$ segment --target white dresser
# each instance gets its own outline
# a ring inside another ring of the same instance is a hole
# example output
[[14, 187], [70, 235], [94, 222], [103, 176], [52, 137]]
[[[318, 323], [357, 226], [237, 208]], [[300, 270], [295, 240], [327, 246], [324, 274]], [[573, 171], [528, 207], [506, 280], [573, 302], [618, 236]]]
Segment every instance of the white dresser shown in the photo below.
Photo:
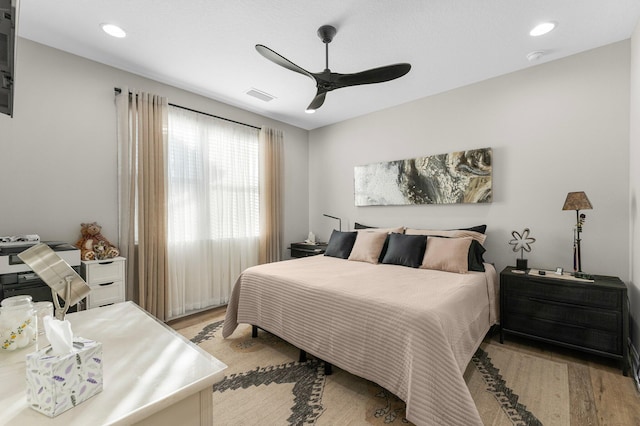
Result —
[[87, 297], [87, 309], [90, 309], [125, 301], [125, 265], [126, 259], [123, 257], [116, 257], [111, 259], [87, 261], [82, 261], [81, 268], [81, 274], [87, 283], [91, 287], [91, 291]]

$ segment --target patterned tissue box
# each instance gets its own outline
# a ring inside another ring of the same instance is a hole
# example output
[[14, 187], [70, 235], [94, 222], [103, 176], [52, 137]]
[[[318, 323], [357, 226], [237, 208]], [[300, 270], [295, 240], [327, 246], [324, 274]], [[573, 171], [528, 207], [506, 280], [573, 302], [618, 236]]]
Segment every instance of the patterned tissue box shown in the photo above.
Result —
[[102, 391], [103, 385], [102, 354], [102, 343], [78, 337], [74, 337], [73, 352], [58, 356], [51, 354], [51, 346], [26, 355], [27, 404], [32, 408], [50, 417], [54, 417], [84, 401], [94, 395]]

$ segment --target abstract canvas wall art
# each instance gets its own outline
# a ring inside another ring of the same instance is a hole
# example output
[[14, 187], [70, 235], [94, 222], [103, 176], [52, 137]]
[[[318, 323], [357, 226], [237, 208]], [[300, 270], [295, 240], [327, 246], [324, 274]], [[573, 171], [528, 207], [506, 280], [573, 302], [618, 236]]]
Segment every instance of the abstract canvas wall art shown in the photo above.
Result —
[[482, 148], [403, 160], [377, 163], [354, 167], [355, 199], [355, 206], [435, 204], [475, 203], [490, 203], [492, 199], [492, 148]]

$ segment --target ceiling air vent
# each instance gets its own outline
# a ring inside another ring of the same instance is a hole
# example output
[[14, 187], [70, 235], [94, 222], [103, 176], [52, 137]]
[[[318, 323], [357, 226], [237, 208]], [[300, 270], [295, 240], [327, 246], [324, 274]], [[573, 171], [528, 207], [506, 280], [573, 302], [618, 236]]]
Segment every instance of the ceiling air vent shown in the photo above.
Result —
[[246, 93], [248, 95], [256, 98], [261, 100], [265, 102], [268, 102], [274, 99], [275, 99], [275, 97], [267, 93], [254, 88], [250, 88]]

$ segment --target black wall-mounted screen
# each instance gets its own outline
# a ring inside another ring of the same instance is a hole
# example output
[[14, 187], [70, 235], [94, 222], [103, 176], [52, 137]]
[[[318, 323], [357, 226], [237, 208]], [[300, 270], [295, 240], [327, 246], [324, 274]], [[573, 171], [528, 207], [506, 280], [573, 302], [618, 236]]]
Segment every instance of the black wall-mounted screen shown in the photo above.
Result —
[[17, 19], [17, 0], [0, 0], [0, 113], [13, 116], [13, 103], [15, 72], [15, 55]]

